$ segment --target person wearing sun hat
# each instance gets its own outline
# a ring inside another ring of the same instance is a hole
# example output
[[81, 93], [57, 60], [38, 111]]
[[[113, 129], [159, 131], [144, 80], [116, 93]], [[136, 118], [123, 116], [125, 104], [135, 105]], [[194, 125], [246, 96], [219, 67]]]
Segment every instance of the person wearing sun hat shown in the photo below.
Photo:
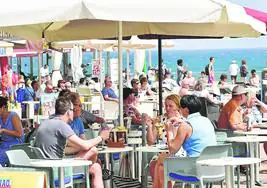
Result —
[[243, 105], [247, 100], [247, 92], [244, 86], [238, 85], [234, 87], [232, 91], [232, 99], [222, 108], [218, 121], [218, 125], [217, 125], [219, 129], [241, 130], [247, 131], [247, 125], [243, 120], [243, 110], [241, 109], [241, 105]]

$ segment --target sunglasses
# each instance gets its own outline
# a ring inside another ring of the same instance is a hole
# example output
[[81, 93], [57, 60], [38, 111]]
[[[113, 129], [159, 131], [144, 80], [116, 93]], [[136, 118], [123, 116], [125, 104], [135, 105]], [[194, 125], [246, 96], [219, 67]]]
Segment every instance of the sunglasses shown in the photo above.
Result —
[[74, 104], [74, 106], [82, 107], [82, 104]]

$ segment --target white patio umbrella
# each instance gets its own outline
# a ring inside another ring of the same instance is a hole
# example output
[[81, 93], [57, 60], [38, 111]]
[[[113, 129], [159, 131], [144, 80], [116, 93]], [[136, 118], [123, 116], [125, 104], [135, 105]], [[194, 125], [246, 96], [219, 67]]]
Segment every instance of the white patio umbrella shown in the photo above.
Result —
[[53, 50], [52, 53], [52, 63], [53, 61], [52, 66], [53, 66], [52, 71], [52, 84], [53, 86], [57, 86], [58, 80], [61, 80], [62, 78], [62, 76], [60, 72], [60, 67], [62, 62], [63, 54], [63, 53], [56, 51]]
[[82, 47], [78, 45], [73, 45], [73, 48], [71, 50], [71, 64], [73, 79], [74, 82], [77, 83], [79, 82], [80, 78], [83, 78], [84, 77], [83, 72], [81, 67], [82, 63]]
[[26, 0], [22, 1], [12, 0], [2, 2], [0, 9], [0, 17], [5, 18], [0, 20], [0, 26], [2, 30], [6, 31], [18, 36], [21, 36], [27, 39], [40, 39], [45, 36], [48, 41], [88, 39], [89, 38], [100, 38], [113, 37], [117, 36], [118, 29], [118, 21], [123, 21], [123, 26], [122, 31], [124, 36], [147, 34], [175, 35], [184, 36], [207, 36], [220, 37], [224, 36], [237, 37], [243, 37], [258, 36], [262, 33], [266, 32], [265, 24], [247, 15], [244, 8], [238, 5], [222, 0], [167, 0], [163, 1], [159, 0], [149, 0], [145, 1], [141, 0], [130, 1], [114, 0], [111, 2], [107, 0], [73, 0], [67, 3], [63, 0], [48, 0], [44, 3], [40, 0]]
[[[127, 36], [136, 35], [151, 34], [185, 36], [224, 37], [222, 36], [237, 37], [256, 37], [266, 32], [265, 24], [247, 15], [243, 7], [228, 2], [223, 0], [164, 0], [146, 0], [148, 1], [138, 0], [133, 1], [115, 0], [111, 1], [105, 0], [73, 0], [67, 3], [65, 0], [46, 0], [44, 4], [42, 0], [26, 0], [22, 1], [12, 0], [2, 2], [0, 9], [0, 17], [5, 19], [0, 19], [0, 29], [25, 38], [28, 39], [40, 39], [45, 37], [48, 41], [77, 40], [81, 39], [114, 37], [119, 36], [119, 71], [122, 72], [121, 62], [122, 58], [121, 43], [122, 35]], [[123, 123], [122, 114], [122, 74], [119, 74], [120, 100], [120, 123]]]

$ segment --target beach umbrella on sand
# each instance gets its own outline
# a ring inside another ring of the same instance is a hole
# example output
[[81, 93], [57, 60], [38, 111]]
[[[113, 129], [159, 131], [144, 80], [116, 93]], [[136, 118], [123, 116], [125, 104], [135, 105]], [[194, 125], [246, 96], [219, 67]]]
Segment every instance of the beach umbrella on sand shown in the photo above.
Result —
[[[111, 1], [105, 0], [100, 0], [96, 1], [90, 0], [74, 0], [67, 2], [64, 0], [46, 0], [44, 4], [42, 0], [26, 0], [22, 1], [12, 0], [2, 2], [0, 9], [0, 17], [5, 18], [0, 20], [0, 29], [17, 36], [23, 37], [27, 39], [39, 39], [46, 38], [47, 41], [74, 40], [96, 38], [118, 37], [119, 71], [120, 123], [123, 124], [122, 89], [122, 54], [121, 47], [122, 35], [126, 36], [150, 34], [165, 35], [186, 36], [200, 37], [198, 36], [211, 37], [256, 37], [266, 32], [265, 24], [247, 15], [243, 7], [234, 4], [223, 0], [164, 0], [146, 0], [148, 1], [138, 0], [133, 1], [115, 0]], [[160, 102], [162, 98], [159, 96]]]

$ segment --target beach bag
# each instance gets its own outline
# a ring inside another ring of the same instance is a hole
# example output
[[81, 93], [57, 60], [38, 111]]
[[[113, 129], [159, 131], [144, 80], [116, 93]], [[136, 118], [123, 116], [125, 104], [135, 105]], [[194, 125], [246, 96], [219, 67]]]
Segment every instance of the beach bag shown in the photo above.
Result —
[[208, 75], [209, 75], [209, 64], [205, 66], [205, 74]]

